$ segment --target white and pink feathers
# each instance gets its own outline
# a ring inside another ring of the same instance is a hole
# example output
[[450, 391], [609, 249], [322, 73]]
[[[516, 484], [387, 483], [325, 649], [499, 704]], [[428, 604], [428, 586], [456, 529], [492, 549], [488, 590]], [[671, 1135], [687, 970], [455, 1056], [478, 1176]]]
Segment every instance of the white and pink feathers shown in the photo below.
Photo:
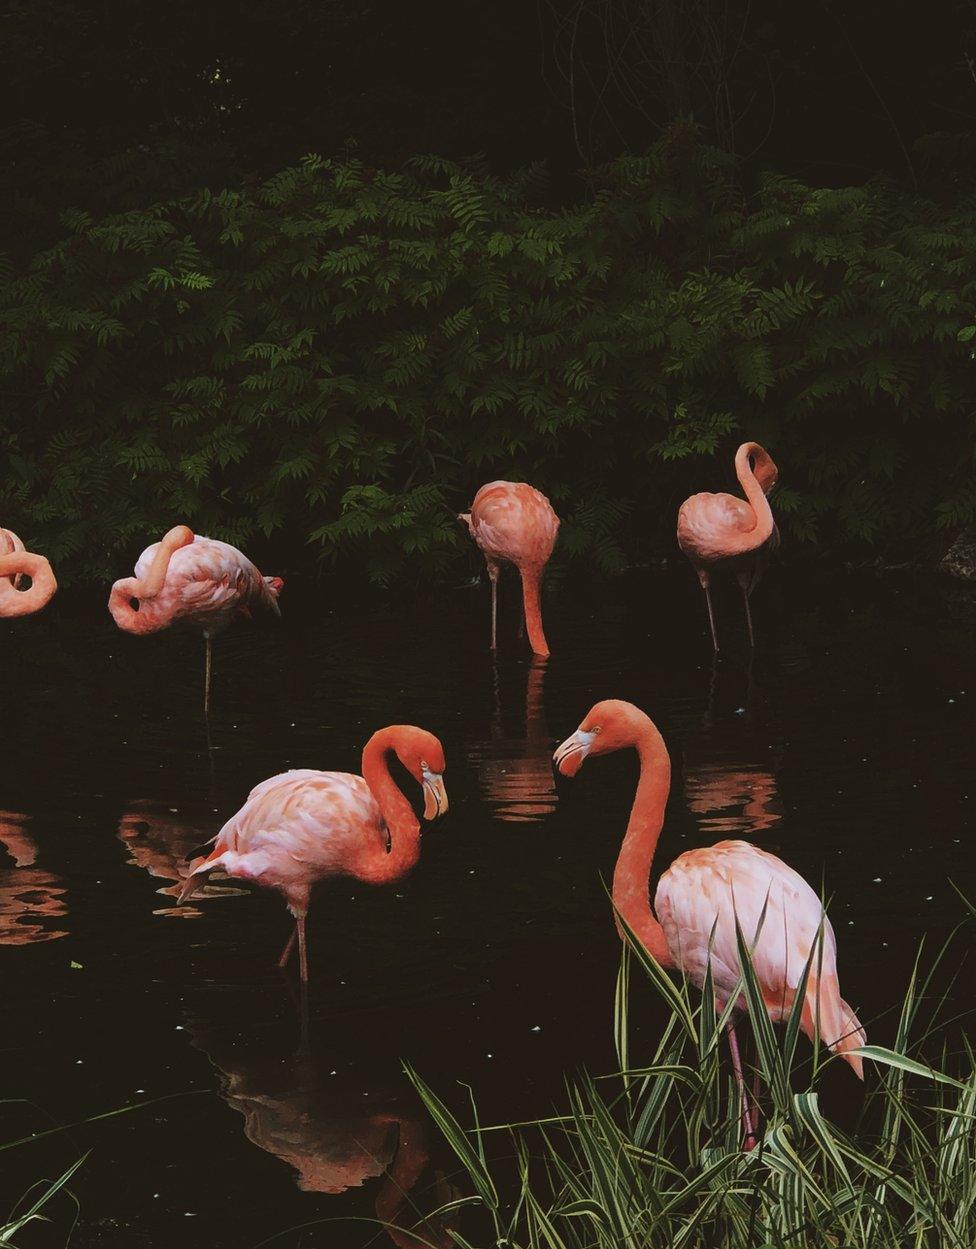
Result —
[[245, 804], [220, 830], [209, 857], [196, 867], [193, 875], [216, 869], [238, 879], [249, 880], [280, 891], [293, 909], [306, 909], [313, 884], [330, 876], [351, 874], [366, 879], [372, 866], [383, 861], [391, 843], [378, 803], [362, 777], [347, 773], [297, 769], [264, 780], [251, 791]]
[[779, 1023], [787, 1020], [812, 950], [813, 955], [802, 1019], [803, 1030], [812, 1036], [816, 1022], [825, 1041], [861, 1075], [861, 1059], [845, 1053], [865, 1043], [865, 1033], [851, 1007], [841, 998], [836, 965], [836, 939], [821, 902], [807, 882], [781, 859], [737, 839], [681, 854], [661, 876], [655, 895], [655, 909], [675, 965], [700, 988], [710, 963], [717, 1004], [723, 1009], [741, 977], [735, 920], [752, 951], [753, 965], [771, 1021]]
[[171, 550], [163, 568], [164, 576], [159, 590], [149, 597], [144, 591], [164, 543], [154, 543], [141, 554], [135, 566], [135, 576], [115, 583], [109, 607], [117, 624], [127, 631], [140, 634], [151, 633], [178, 623], [192, 627], [210, 636], [220, 633], [237, 618], [250, 615], [254, 609], [266, 609], [280, 616], [277, 598], [283, 584], [279, 578], [265, 577], [241, 551], [220, 540], [190, 535], [190, 541]]

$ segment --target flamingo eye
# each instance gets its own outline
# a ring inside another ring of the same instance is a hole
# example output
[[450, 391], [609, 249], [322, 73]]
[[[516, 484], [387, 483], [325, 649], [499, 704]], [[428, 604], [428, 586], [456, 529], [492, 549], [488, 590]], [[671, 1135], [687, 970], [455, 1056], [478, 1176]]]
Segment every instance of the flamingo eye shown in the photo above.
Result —
[[421, 769], [425, 772], [430, 772], [428, 762], [422, 759], [420, 762]]

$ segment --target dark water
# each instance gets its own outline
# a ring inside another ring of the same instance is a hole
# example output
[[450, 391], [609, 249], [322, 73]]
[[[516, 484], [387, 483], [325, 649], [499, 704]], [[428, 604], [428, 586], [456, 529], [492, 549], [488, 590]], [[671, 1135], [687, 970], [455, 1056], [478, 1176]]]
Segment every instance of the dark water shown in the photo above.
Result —
[[[740, 835], [781, 855], [830, 896], [844, 989], [875, 1040], [888, 1040], [918, 938], [942, 939], [964, 911], [949, 881], [976, 897], [976, 858], [971, 851], [974, 595], [938, 579], [777, 568], [754, 600], [760, 643], [751, 677], [743, 666], [740, 606], [730, 597], [717, 604], [733, 655], [713, 672], [699, 590], [689, 570], [637, 576], [608, 590], [563, 583], [547, 600], [552, 660], [533, 666], [514, 637], [512, 599], [504, 599], [504, 647], [494, 664], [485, 649], [488, 605], [485, 587], [354, 605], [289, 589], [281, 624], [240, 628], [218, 640], [210, 749], [200, 715], [201, 644], [191, 635], [120, 636], [100, 603], [61, 596], [41, 618], [0, 624], [3, 739], [0, 745], [0, 955], [4, 968], [4, 1088], [4, 1140], [140, 1103], [142, 1108], [5, 1152], [0, 1196], [9, 1207], [30, 1183], [93, 1151], [73, 1184], [82, 1208], [73, 1246], [357, 1246], [394, 1243], [365, 1218], [400, 1219], [451, 1196], [456, 1176], [400, 1070], [405, 1059], [456, 1106], [473, 1086], [486, 1122], [547, 1113], [574, 1068], [612, 1068], [611, 1002], [619, 952], [601, 879], [609, 877], [636, 781], [633, 757], [592, 761], [576, 781], [554, 784], [549, 755], [599, 697], [629, 697], [654, 716], [672, 750], [676, 773], [656, 872], [686, 848]], [[176, 906], [177, 861], [216, 831], [258, 780], [291, 766], [358, 770], [361, 745], [379, 725], [413, 721], [439, 734], [446, 748], [450, 816], [425, 831], [422, 859], [412, 878], [384, 891], [342, 881], [322, 887], [309, 922], [312, 975], [308, 1045], [301, 1045], [294, 980], [273, 967], [289, 923], [279, 899], [216, 883], [190, 905]], [[24, 1246], [64, 1242], [60, 1227], [23, 1235]], [[960, 1011], [972, 1005], [965, 972], [952, 991]]]

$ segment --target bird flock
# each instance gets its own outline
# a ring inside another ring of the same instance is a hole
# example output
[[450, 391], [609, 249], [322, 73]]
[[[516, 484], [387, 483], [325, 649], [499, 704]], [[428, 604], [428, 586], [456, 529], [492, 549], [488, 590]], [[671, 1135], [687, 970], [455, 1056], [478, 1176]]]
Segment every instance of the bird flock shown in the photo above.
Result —
[[[810, 1038], [818, 1036], [861, 1077], [865, 1032], [839, 991], [836, 940], [821, 900], [802, 877], [780, 859], [738, 839], [682, 853], [660, 877], [652, 908], [648, 884], [670, 789], [671, 763], [665, 741], [649, 717], [630, 702], [612, 699], [597, 702], [552, 756], [560, 774], [573, 777], [588, 758], [625, 749], [636, 751], [641, 771], [613, 876], [612, 900], [619, 933], [638, 941], [660, 966], [677, 970], [701, 988], [709, 973], [720, 1013], [736, 997], [726, 1027], [741, 1108], [744, 1149], [756, 1144], [758, 1125], [745, 1084], [734, 1019], [742, 1010], [740, 935], [745, 934], [767, 1012], [774, 1023], [787, 1020], [800, 993], [800, 1025]], [[415, 867], [421, 854], [420, 817], [390, 772], [394, 755], [420, 789], [425, 821], [447, 813], [444, 747], [435, 735], [415, 725], [398, 724], [375, 731], [363, 748], [361, 774], [297, 769], [263, 780], [217, 834], [208, 853], [191, 861], [179, 895], [181, 902], [203, 887], [212, 873], [277, 890], [296, 922], [278, 964], [284, 968], [297, 946], [301, 982], [309, 981], [306, 918], [314, 885], [333, 876], [348, 876], [377, 886], [398, 880]], [[238, 619], [261, 611], [278, 614], [282, 578], [264, 576], [240, 550], [177, 525], [139, 556], [133, 575], [114, 582], [107, 605], [119, 629], [142, 636], [177, 624], [198, 631], [206, 643], [204, 709], [210, 711], [211, 639]], [[715, 573], [730, 573], [741, 588], [750, 643], [754, 641], [750, 598], [779, 539], [768, 497], [777, 480], [777, 467], [763, 446], [746, 441], [735, 454], [735, 471], [744, 495], [698, 493], [682, 503], [677, 516], [677, 543], [695, 569], [704, 592], [714, 651], [721, 650], [710, 589]], [[503, 563], [515, 566], [521, 578], [524, 629], [534, 655], [549, 656], [540, 603], [543, 575], [557, 540], [560, 522], [547, 497], [527, 483], [494, 481], [478, 489], [469, 512], [458, 514], [485, 558], [491, 591], [491, 649], [497, 645], [497, 587]], [[27, 615], [44, 607], [58, 587], [48, 560], [27, 550], [14, 533], [0, 528], [0, 617]]]

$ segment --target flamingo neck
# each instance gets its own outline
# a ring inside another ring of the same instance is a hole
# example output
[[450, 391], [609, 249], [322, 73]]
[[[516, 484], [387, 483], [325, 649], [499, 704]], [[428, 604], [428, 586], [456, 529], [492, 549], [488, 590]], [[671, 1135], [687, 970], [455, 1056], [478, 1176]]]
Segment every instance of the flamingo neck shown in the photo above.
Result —
[[179, 525], [168, 531], [161, 541], [148, 571], [140, 584], [140, 593], [136, 596], [143, 599], [152, 599], [158, 595], [163, 586], [172, 556], [176, 550], [191, 544], [194, 540], [194, 533], [186, 525]]
[[362, 775], [379, 808], [390, 837], [391, 845], [388, 853], [384, 846], [377, 850], [371, 850], [360, 874], [372, 883], [382, 883], [398, 879], [414, 867], [420, 855], [420, 823], [410, 803], [391, 775], [388, 764], [388, 755], [396, 750], [396, 729], [381, 729], [371, 737], [364, 749], [362, 759]]
[[613, 878], [612, 897], [616, 910], [658, 963], [666, 968], [674, 965], [663, 930], [650, 908], [649, 879], [652, 862], [663, 825], [665, 808], [670, 788], [670, 758], [663, 739], [654, 725], [648, 722], [634, 742], [640, 762], [640, 776], [626, 832], [617, 860]]
[[[774, 524], [772, 512], [765, 491], [770, 488], [775, 480], [775, 470], [769, 457], [758, 444], [750, 442], [740, 446], [735, 458], [735, 470], [739, 482], [756, 518], [754, 530], [742, 536], [747, 548], [752, 550], [766, 542], [772, 535]], [[750, 462], [750, 457], [754, 457], [761, 466], [762, 479], [762, 484]]]
[[[16, 550], [0, 557], [0, 617], [12, 617], [30, 614], [43, 608], [56, 591], [57, 583], [48, 560], [42, 556], [33, 554], [23, 550]], [[26, 590], [16, 589], [13, 579], [21, 575], [31, 577], [31, 587]]]
[[[426, 1131], [421, 1123], [414, 1119], [396, 1115], [377, 1116], [380, 1122], [396, 1123], [399, 1128], [395, 1154], [375, 1200], [375, 1211], [378, 1219], [395, 1245], [410, 1249], [417, 1249], [425, 1241], [396, 1226], [413, 1190], [421, 1177], [429, 1161], [429, 1148]], [[415, 1215], [410, 1214], [404, 1221], [413, 1224]], [[422, 1226], [419, 1230], [422, 1234], [433, 1230]], [[426, 1243], [443, 1243], [435, 1240]]]
[[541, 608], [541, 590], [542, 568], [534, 566], [519, 567], [522, 583], [526, 629], [530, 645], [534, 654], [544, 657], [549, 656], [550, 652], [543, 628]]

